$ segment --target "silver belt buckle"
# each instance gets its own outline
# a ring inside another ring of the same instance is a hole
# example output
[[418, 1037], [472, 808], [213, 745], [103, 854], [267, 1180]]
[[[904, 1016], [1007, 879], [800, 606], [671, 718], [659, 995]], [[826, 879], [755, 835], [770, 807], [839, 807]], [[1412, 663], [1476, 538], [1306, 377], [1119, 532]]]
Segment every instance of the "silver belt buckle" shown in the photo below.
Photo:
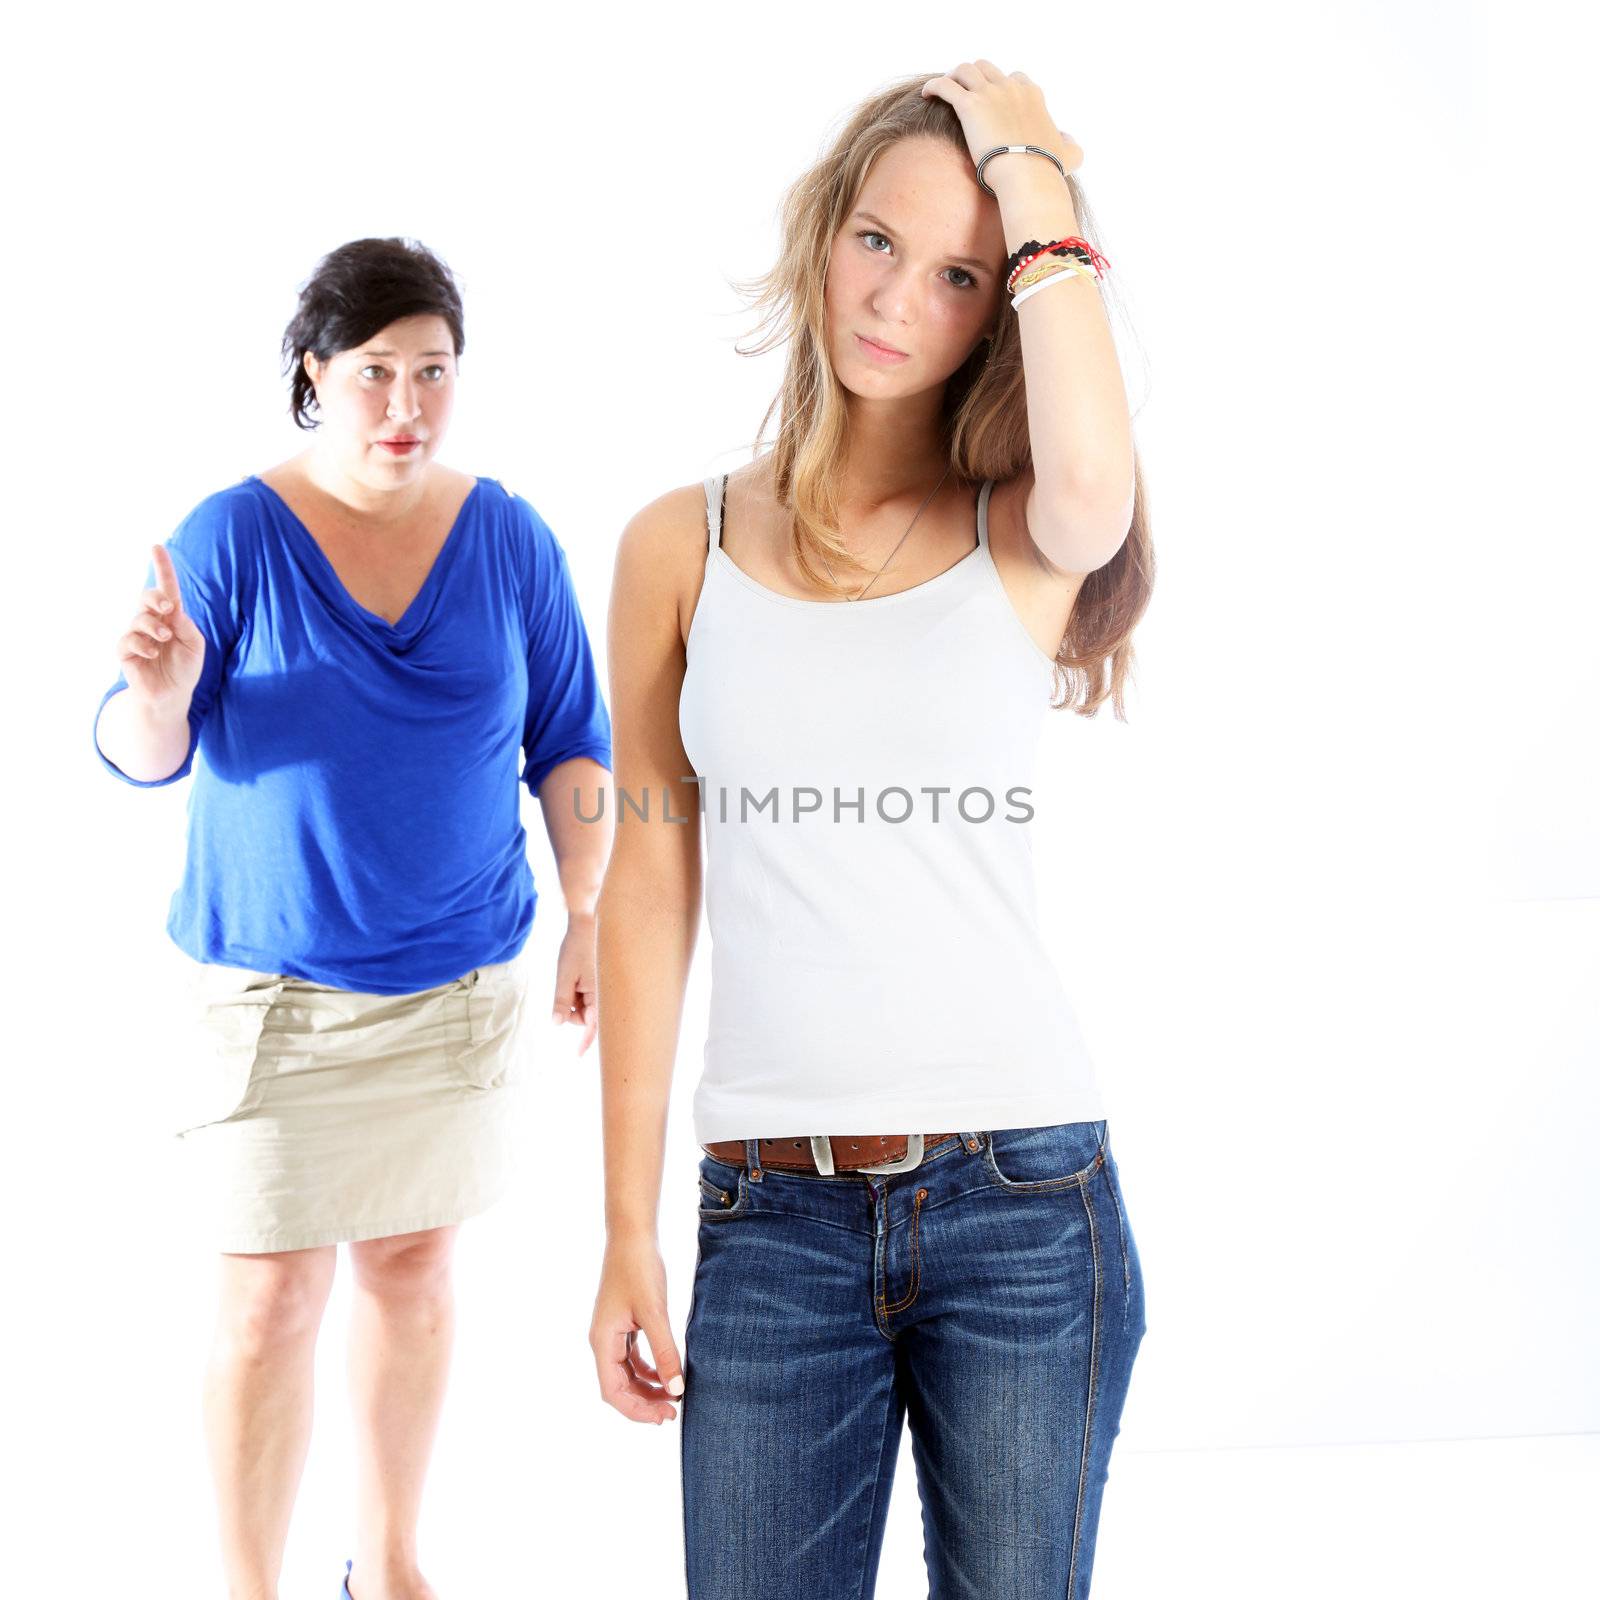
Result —
[[[922, 1162], [924, 1147], [924, 1136], [921, 1132], [909, 1134], [906, 1155], [899, 1160], [873, 1165], [866, 1165], [850, 1170], [880, 1174], [892, 1174], [912, 1170]], [[811, 1150], [820, 1175], [834, 1175], [835, 1169], [829, 1136], [811, 1136]]]

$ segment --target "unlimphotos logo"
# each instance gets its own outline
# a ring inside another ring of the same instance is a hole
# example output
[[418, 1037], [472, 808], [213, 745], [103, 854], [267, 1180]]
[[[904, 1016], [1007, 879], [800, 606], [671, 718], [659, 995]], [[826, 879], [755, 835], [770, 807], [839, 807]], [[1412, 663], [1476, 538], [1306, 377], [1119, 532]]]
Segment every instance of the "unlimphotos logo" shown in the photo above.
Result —
[[[870, 796], [863, 785], [850, 792], [835, 785], [828, 794], [815, 786], [774, 786], [759, 792], [741, 784], [735, 792], [725, 785], [716, 785], [714, 802], [706, 778], [696, 775], [678, 780], [696, 785], [696, 806], [678, 813], [672, 809], [672, 791], [663, 785], [654, 819], [669, 823], [689, 823], [698, 815], [714, 815], [717, 821], [796, 823], [815, 820], [865, 823], [870, 815], [887, 824], [905, 823], [914, 817], [935, 823], [954, 820], [971, 825], [995, 820], [998, 803], [993, 791], [979, 784], [956, 790], [951, 786], [883, 787]], [[638, 794], [616, 785], [615, 820], [620, 824], [632, 817], [645, 822], [652, 820], [652, 790]], [[1006, 806], [1021, 809], [1004, 813], [998, 820], [1024, 824], [1034, 817], [1030, 787], [1017, 784], [1004, 790]], [[574, 789], [575, 815], [583, 822], [598, 822], [605, 814], [607, 788], [602, 786], [593, 815], [584, 810], [579, 789]]]

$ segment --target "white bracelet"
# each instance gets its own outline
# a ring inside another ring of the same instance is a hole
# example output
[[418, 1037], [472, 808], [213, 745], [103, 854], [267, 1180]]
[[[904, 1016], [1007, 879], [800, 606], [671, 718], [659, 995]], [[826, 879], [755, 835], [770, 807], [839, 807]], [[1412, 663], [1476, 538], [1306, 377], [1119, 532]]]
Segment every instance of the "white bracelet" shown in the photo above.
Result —
[[1014, 309], [1053, 281], [1070, 276], [1079, 276], [1093, 280], [1097, 275], [1082, 266], [1064, 266], [1017, 292], [1012, 297], [1011, 303]]

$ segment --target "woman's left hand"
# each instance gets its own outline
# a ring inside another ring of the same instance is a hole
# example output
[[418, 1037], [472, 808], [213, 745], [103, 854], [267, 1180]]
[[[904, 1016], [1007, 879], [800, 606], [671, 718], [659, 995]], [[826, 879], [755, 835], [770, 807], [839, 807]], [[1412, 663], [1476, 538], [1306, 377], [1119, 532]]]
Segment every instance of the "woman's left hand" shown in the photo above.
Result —
[[[1002, 145], [1033, 144], [1056, 154], [1068, 174], [1080, 167], [1085, 153], [1072, 137], [1057, 128], [1045, 104], [1042, 90], [1020, 71], [1006, 75], [993, 63], [983, 58], [961, 64], [950, 73], [930, 79], [922, 88], [923, 97], [935, 95], [946, 100], [958, 114], [974, 164], [988, 150]], [[1038, 157], [997, 158], [984, 175], [986, 183], [1003, 159], [1043, 161]]]
[[577, 1023], [585, 1029], [577, 1054], [582, 1055], [592, 1044], [598, 1029], [598, 1003], [596, 923], [593, 915], [569, 914], [568, 926], [558, 953], [553, 1019], [558, 1023]]

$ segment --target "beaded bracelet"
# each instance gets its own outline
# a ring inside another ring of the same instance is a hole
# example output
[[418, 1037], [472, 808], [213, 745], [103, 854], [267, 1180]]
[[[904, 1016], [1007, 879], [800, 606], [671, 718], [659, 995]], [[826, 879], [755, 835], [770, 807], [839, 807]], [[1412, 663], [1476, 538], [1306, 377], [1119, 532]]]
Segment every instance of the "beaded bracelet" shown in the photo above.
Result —
[[1012, 295], [1011, 304], [1014, 310], [1054, 279], [1076, 276], [1095, 281], [1096, 275], [1082, 265], [1064, 265], [1046, 272]]
[[1026, 262], [1052, 249], [1059, 254], [1082, 252], [1075, 239], [1056, 240], [1050, 247], [1038, 239], [1028, 239], [1019, 245], [1008, 257], [1003, 270], [1003, 277], [1009, 281]]
[[1011, 289], [1024, 269], [1044, 256], [1075, 257], [1098, 274], [1110, 269], [1110, 262], [1087, 241], [1077, 236], [1070, 236], [1046, 245], [1035, 239], [1024, 241], [1008, 258], [1005, 269], [1007, 289]]
[[1074, 255], [1060, 256], [1045, 252], [1022, 263], [1008, 281], [1008, 288], [1014, 292], [1050, 273], [1059, 270], [1076, 269], [1090, 276], [1097, 276], [1091, 267]]
[[1109, 268], [1109, 263], [1089, 246], [1080, 244], [1077, 240], [1068, 240], [1049, 246], [1039, 246], [1029, 253], [1026, 246], [1016, 256], [1014, 263], [1007, 268], [1006, 281], [1008, 289], [1014, 288], [1024, 273], [1035, 264], [1051, 257], [1076, 261], [1096, 276]]
[[[1011, 291], [1013, 295], [1057, 272], [1075, 270], [1058, 261], [1049, 261], [1026, 271], [1018, 278]], [[1088, 269], [1077, 269], [1087, 273]]]

